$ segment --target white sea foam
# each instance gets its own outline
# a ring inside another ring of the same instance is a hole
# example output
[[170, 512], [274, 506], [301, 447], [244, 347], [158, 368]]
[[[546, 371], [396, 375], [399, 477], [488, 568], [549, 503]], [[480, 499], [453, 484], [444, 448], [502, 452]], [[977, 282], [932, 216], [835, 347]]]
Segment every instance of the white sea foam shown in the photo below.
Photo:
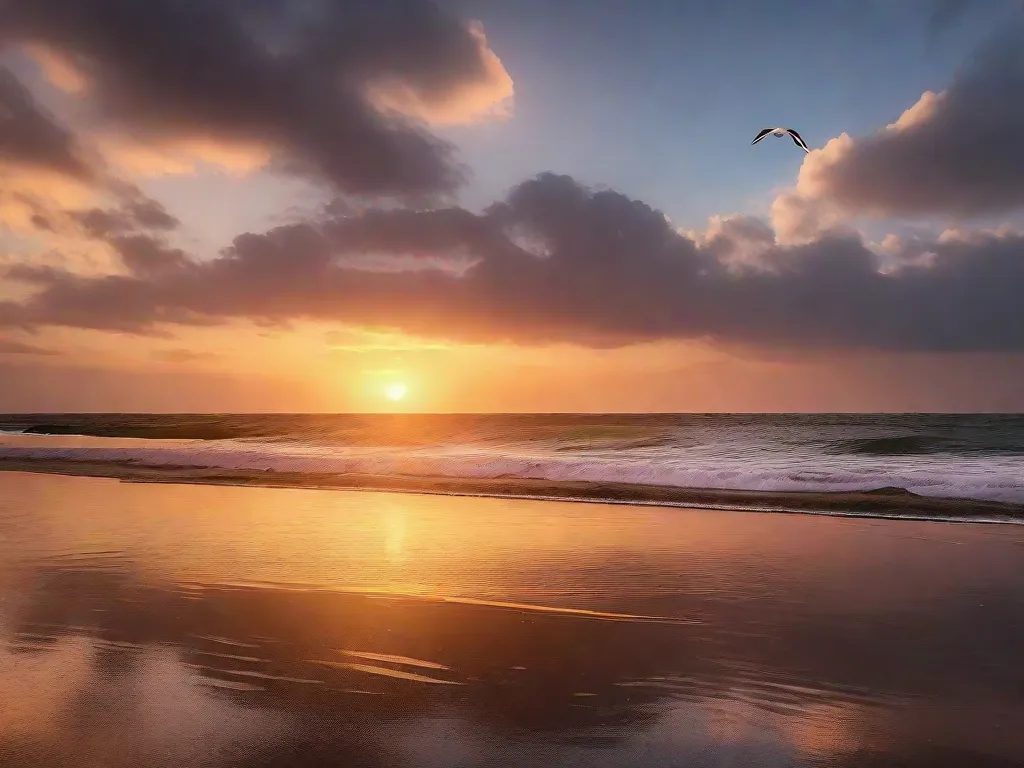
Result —
[[73, 438], [66, 436], [0, 435], [0, 459], [117, 462], [156, 467], [215, 468], [230, 470], [305, 473], [344, 473], [478, 479], [511, 478], [622, 483], [689, 488], [794, 492], [871, 490], [881, 487], [899, 487], [924, 496], [1024, 502], [1024, 456], [981, 457], [959, 456], [867, 456], [811, 454], [713, 455], [676, 449], [599, 451], [585, 453], [549, 452], [467, 446], [449, 446], [419, 449], [343, 447], [301, 442], [204, 441]]

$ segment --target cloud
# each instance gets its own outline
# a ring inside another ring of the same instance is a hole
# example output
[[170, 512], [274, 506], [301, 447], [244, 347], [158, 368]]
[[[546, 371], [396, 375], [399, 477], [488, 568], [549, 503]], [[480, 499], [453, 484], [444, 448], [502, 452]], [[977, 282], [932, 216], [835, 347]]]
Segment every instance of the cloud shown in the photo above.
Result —
[[159, 238], [179, 228], [179, 220], [136, 187], [111, 173], [98, 152], [81, 141], [40, 106], [32, 94], [9, 70], [0, 68], [0, 225], [18, 236], [31, 236], [42, 244], [42, 250], [28, 248], [17, 254], [4, 254], [0, 259], [24, 279], [51, 266], [73, 266], [76, 272], [105, 273], [118, 270], [120, 260], [130, 269], [144, 270], [156, 261], [137, 240], [144, 234], [151, 253], [156, 245], [168, 251]]
[[146, 273], [161, 269], [166, 264], [179, 262], [187, 258], [184, 253], [169, 246], [164, 237], [180, 228], [181, 222], [161, 204], [131, 187], [117, 188], [115, 198], [108, 207], [93, 207], [65, 209], [22, 195], [19, 199], [31, 215], [25, 226], [43, 234], [50, 247], [48, 259], [33, 251], [26, 257], [5, 260], [10, 265], [8, 276], [31, 282], [36, 274], [46, 274], [50, 267], [74, 268], [75, 272], [89, 274], [109, 274], [123, 267], [133, 272]]
[[0, 224], [20, 230], [32, 230], [40, 227], [44, 212], [50, 205], [69, 206], [87, 204], [93, 195], [93, 188], [98, 182], [96, 171], [87, 159], [85, 151], [74, 135], [54, 120], [37, 102], [33, 95], [8, 69], [0, 67]]
[[180, 348], [154, 351], [150, 356], [154, 359], [163, 362], [178, 363], [205, 362], [216, 360], [218, 356], [209, 352], [196, 351]]
[[88, 90], [89, 84], [82, 72], [70, 61], [59, 53], [48, 47], [39, 45], [27, 45], [24, 50], [28, 55], [40, 68], [47, 82], [55, 88], [67, 94], [82, 94]]
[[183, 250], [170, 247], [158, 239], [145, 235], [116, 236], [111, 242], [115, 250], [121, 257], [124, 264], [133, 275], [146, 276], [154, 276], [188, 266], [190, 260]]
[[[243, 146], [245, 160], [266, 147], [276, 169], [333, 185], [336, 189], [353, 194], [411, 196], [451, 191], [462, 181], [464, 171], [453, 159], [451, 146], [431, 135], [419, 123], [423, 118], [449, 122], [471, 119], [512, 97], [512, 81], [489, 46], [481, 28], [451, 16], [431, 0], [301, 0], [297, 2], [214, 0], [205, 3], [149, 0], [142, 6], [120, 0], [9, 0], [0, 10], [6, 39], [53, 52], [77, 73], [99, 123], [150, 147], [206, 147], [207, 158], [233, 145]], [[137, 154], [128, 161], [144, 165]]]
[[473, 21], [467, 28], [479, 51], [482, 74], [478, 79], [457, 84], [441, 96], [419, 89], [400, 78], [388, 77], [367, 87], [367, 94], [373, 104], [381, 109], [419, 117], [432, 124], [444, 125], [457, 124], [479, 120], [505, 118], [511, 115], [514, 84], [497, 55], [490, 49], [482, 25]]
[[[933, 242], [889, 240], [884, 262], [856, 233], [832, 231], [797, 246], [774, 243], [769, 227], [751, 220], [724, 222], [702, 243], [677, 232], [661, 212], [612, 190], [592, 191], [568, 177], [546, 174], [522, 183], [480, 215], [456, 208], [429, 210], [376, 210], [241, 235], [217, 258], [198, 262], [178, 252], [153, 256], [160, 268], [134, 270], [129, 274], [90, 278], [51, 269], [12, 269], [8, 276], [29, 282], [37, 291], [23, 304], [0, 307], [0, 323], [34, 326], [63, 325], [138, 333], [160, 332], [167, 324], [197, 325], [246, 319], [262, 323], [316, 320], [381, 329], [397, 329], [420, 337], [468, 342], [573, 343], [600, 348], [661, 339], [706, 339], [743, 345], [811, 350], [843, 348], [930, 351], [1024, 351], [1024, 304], [1018, 297], [1024, 282], [1024, 236], [1010, 232], [978, 234], [966, 239], [951, 234]], [[430, 267], [414, 271], [367, 269], [352, 259], [366, 253], [417, 253], [428, 260], [455, 251], [474, 259], [461, 273]], [[738, 268], [727, 257], [757, 241], [759, 252]], [[160, 244], [135, 241], [142, 251]], [[523, 238], [543, 248], [523, 248]]]
[[[66, 256], [73, 251], [91, 251], [82, 261], [96, 261], [96, 247], [81, 237], [98, 239], [139, 230], [165, 233], [177, 228], [181, 223], [158, 202], [149, 198], [134, 185], [112, 174], [97, 151], [83, 142], [40, 106], [30, 91], [8, 69], [0, 68], [0, 225], [20, 235], [37, 235]], [[33, 261], [40, 261], [35, 253]]]
[[[32, 329], [50, 325], [167, 336], [169, 326], [199, 326], [247, 320], [266, 326], [308, 319], [459, 342], [538, 344], [567, 342], [601, 348], [658, 340], [705, 339], [737, 349], [940, 351], [1013, 352], [1024, 350], [1024, 309], [1016, 296], [1024, 282], [1024, 236], [1013, 231], [948, 233], [939, 238], [888, 238], [878, 247], [840, 225], [843, 213], [988, 212], [1023, 203], [1024, 156], [1015, 139], [1024, 123], [1019, 102], [1004, 97], [1024, 83], [1024, 49], [1008, 45], [1016, 30], [990, 45], [945, 93], [925, 95], [892, 125], [867, 140], [841, 136], [807, 156], [797, 190], [775, 199], [770, 223], [751, 216], [714, 217], [704, 234], [679, 233], [663, 213], [613, 190], [591, 191], [570, 177], [547, 174], [525, 181], [480, 214], [457, 207], [423, 208], [418, 195], [451, 189], [460, 175], [449, 150], [418, 123], [474, 119], [511, 98], [512, 84], [479, 27], [448, 16], [427, 0], [327, 0], [185, 3], [155, 0], [137, 8], [113, 0], [11, 0], [0, 8], [6, 38], [28, 45], [54, 78], [93, 107], [102, 129], [95, 152], [45, 113], [13, 75], [0, 83], [11, 125], [0, 125], [0, 167], [76, 182], [94, 198], [48, 197], [29, 185], [0, 201], [15, 200], [26, 228], [101, 248], [119, 263], [107, 275], [84, 275], [56, 264], [14, 263], [1, 275], [29, 292], [28, 298], [0, 303], [0, 326]], [[273, 159], [274, 167], [332, 183], [344, 202], [315, 219], [239, 236], [215, 258], [199, 258], [177, 246], [178, 219], [107, 169], [106, 162], [151, 164], [149, 172], [179, 173], [193, 161], [216, 162], [221, 152], [234, 152], [239, 170]], [[407, 196], [406, 205], [356, 206], [344, 192]], [[980, 124], [982, 142], [967, 141], [969, 120]], [[1006, 119], [1014, 130], [987, 120], [993, 113]]]
[[0, 355], [22, 355], [49, 356], [59, 354], [51, 350], [0, 336]]
[[[855, 139], [844, 134], [804, 159], [796, 191], [806, 200], [824, 202], [848, 214], [977, 216], [1007, 212], [1024, 205], [1024, 118], [1024, 22], [1011, 22], [967, 63], [949, 88], [941, 93], [927, 92], [895, 122], [874, 135]], [[948, 3], [954, 9], [965, 3]]]
[[120, 234], [141, 228], [162, 231], [172, 230], [180, 226], [180, 221], [172, 215], [159, 203], [150, 199], [139, 198], [128, 201], [118, 209], [93, 208], [86, 210], [70, 212], [70, 216], [90, 235], [100, 238]]
[[772, 203], [770, 212], [772, 225], [776, 235], [781, 242], [794, 244], [811, 242], [826, 232], [838, 226], [843, 218], [835, 206], [819, 197], [810, 196], [796, 191], [786, 191], [776, 196]]
[[123, 133], [111, 133], [98, 138], [97, 144], [104, 157], [111, 165], [128, 174], [145, 177], [155, 177], [194, 174], [200, 164], [215, 166], [234, 174], [243, 174], [266, 166], [272, 160], [268, 147], [254, 142], [240, 142], [230, 143], [207, 138], [187, 138], [163, 140], [157, 144], [142, 143]]
[[92, 179], [93, 171], [81, 155], [81, 150], [74, 136], [55, 122], [51, 117], [42, 110], [29, 90], [7, 68], [0, 68], [0, 163], [44, 170], [87, 181]]

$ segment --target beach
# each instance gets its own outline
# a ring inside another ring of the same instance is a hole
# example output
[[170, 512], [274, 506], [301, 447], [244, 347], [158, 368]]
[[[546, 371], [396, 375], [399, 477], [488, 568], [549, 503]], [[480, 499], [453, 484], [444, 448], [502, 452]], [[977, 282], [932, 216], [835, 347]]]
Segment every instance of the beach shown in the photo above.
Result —
[[409, 0], [0, 0], [0, 759], [0, 768], [1024, 768], [1024, 101], [1024, 0], [885, 2], [528, 2]]
[[621, 483], [600, 483], [580, 481], [551, 481], [528, 478], [457, 478], [318, 472], [282, 472], [189, 467], [170, 465], [142, 465], [121, 461], [94, 461], [0, 458], [0, 470], [108, 478], [130, 482], [252, 486], [262, 487], [399, 492], [434, 495], [509, 498], [572, 502], [586, 501], [637, 506], [657, 506], [804, 514], [985, 523], [1024, 524], [1024, 505], [986, 500], [923, 497], [899, 488], [881, 488], [869, 491], [823, 492], [781, 492], [688, 488]]
[[1024, 529], [1015, 525], [979, 525], [501, 498], [177, 483], [121, 482], [110, 478], [0, 471], [0, 761], [2, 765], [495, 766], [954, 766], [1004, 767], [1024, 764], [1024, 738], [1014, 725], [1023, 718]]

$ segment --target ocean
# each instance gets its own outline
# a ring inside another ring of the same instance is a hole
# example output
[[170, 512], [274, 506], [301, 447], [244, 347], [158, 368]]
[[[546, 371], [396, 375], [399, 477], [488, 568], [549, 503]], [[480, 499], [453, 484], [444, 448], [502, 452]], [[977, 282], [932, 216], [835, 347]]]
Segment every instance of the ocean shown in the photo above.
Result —
[[310, 415], [11, 415], [0, 425], [0, 604], [0, 766], [206, 768], [232, 765], [258, 767], [473, 768], [549, 766], [608, 768], [764, 766], [775, 768], [1017, 767], [1024, 763], [1024, 526], [1024, 512], [1024, 418], [1017, 416], [682, 415], [330, 416]]
[[[196, 468], [312, 476], [331, 474], [485, 481], [544, 480], [548, 491], [564, 483], [591, 483], [587, 498], [602, 500], [602, 489], [625, 483], [636, 489], [696, 489], [784, 494], [872, 492], [881, 489], [900, 489], [923, 497], [1023, 504], [1024, 500], [1024, 415], [835, 414], [451, 415], [241, 415], [16, 414], [0, 416], [0, 462], [25, 461], [114, 463], [137, 468]], [[629, 499], [644, 501], [642, 490]], [[691, 507], [698, 499], [683, 498]]]

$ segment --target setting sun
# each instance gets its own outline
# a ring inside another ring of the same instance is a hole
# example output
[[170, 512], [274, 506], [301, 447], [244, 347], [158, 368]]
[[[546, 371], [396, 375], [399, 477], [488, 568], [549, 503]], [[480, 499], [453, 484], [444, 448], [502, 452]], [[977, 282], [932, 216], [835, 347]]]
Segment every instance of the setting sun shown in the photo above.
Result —
[[408, 392], [408, 386], [402, 383], [393, 383], [386, 386], [384, 393], [387, 398], [396, 402], [404, 399]]

